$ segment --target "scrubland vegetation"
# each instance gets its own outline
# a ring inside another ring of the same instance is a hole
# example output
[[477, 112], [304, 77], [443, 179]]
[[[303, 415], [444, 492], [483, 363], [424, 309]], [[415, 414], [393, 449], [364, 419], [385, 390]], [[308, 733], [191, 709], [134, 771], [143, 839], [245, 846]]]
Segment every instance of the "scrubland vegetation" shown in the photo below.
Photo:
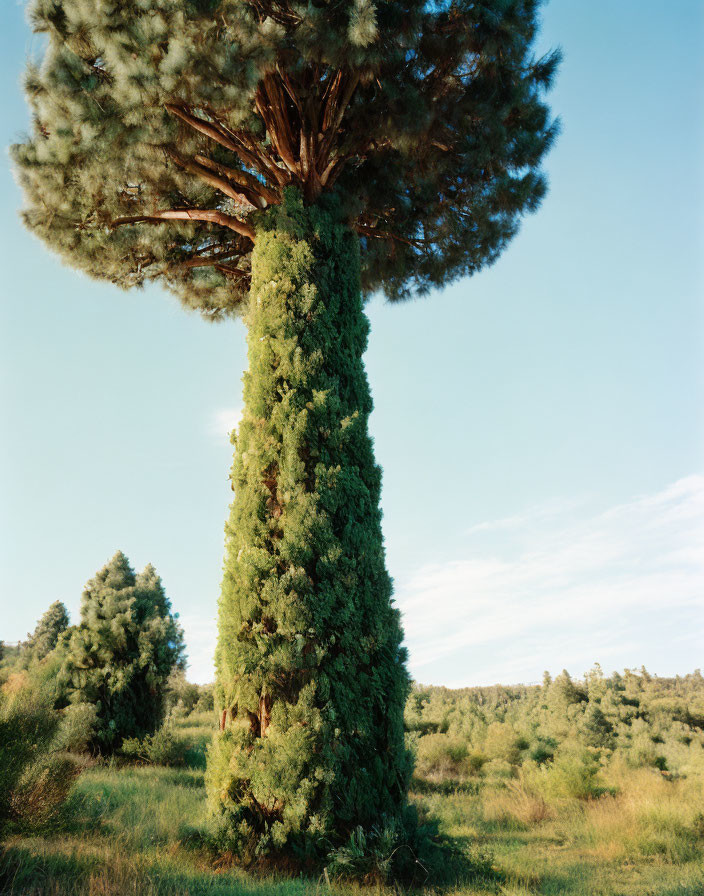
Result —
[[[455, 690], [415, 686], [406, 706], [407, 739], [417, 759], [411, 798], [430, 830], [435, 823], [442, 862], [429, 868], [418, 859], [412, 889], [441, 890], [455, 894], [612, 896], [700, 896], [704, 890], [704, 679], [699, 672], [675, 679], [653, 678], [643, 670], [604, 678], [597, 667], [579, 682], [564, 674], [535, 687], [498, 687]], [[90, 714], [36, 708], [41, 698], [17, 686], [29, 673], [9, 675], [6, 657], [1, 722], [3, 769], [31, 742], [10, 783], [4, 770], [5, 815], [4, 850], [0, 866], [0, 893], [106, 896], [122, 894], [312, 894], [322, 891], [391, 893], [383, 879], [392, 859], [393, 839], [382, 834], [372, 844], [360, 830], [343, 849], [333, 851], [322, 877], [249, 874], [213, 849], [204, 782], [207, 747], [217, 726], [210, 688], [190, 685], [177, 669], [166, 692], [167, 719], [155, 734], [125, 740], [121, 750], [109, 758], [92, 757], [78, 748], [90, 740], [80, 727], [91, 724]], [[8, 720], [14, 733], [8, 741]]]

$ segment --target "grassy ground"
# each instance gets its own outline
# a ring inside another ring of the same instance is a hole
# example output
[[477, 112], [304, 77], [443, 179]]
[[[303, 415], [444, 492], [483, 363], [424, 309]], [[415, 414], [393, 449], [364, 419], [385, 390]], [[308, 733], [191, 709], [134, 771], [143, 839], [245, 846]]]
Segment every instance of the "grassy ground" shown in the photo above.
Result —
[[[440, 820], [442, 830], [475, 853], [489, 855], [495, 873], [452, 888], [452, 896], [477, 896], [489, 893], [518, 896], [704, 896], [704, 790], [700, 779], [670, 780], [654, 769], [631, 770], [617, 767], [611, 770], [610, 791], [598, 799], [545, 801], [522, 779], [470, 782], [455, 790], [449, 781], [425, 781], [413, 797]], [[154, 766], [95, 765], [83, 774], [73, 791], [63, 830], [42, 836], [10, 836], [0, 866], [0, 893], [16, 896], [167, 896], [224, 896], [228, 894], [311, 896], [322, 891], [384, 893], [384, 889], [359, 887], [320, 880], [257, 878], [227, 867], [217, 868], [201, 844], [200, 834], [206, 822], [204, 782], [205, 746], [212, 730], [209, 716], [194, 716], [178, 723], [178, 736], [190, 745], [189, 767], [177, 769]]]

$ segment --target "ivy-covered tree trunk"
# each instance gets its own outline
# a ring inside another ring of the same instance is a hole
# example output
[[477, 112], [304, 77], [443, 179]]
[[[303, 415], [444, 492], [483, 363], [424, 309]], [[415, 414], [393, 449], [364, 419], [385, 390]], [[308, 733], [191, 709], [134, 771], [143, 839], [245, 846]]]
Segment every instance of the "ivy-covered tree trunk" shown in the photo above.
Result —
[[287, 192], [284, 202], [263, 215], [256, 232], [248, 313], [249, 370], [244, 379], [244, 414], [238, 430], [232, 480], [235, 497], [226, 531], [226, 559], [219, 613], [216, 698], [221, 712], [221, 731], [211, 749], [208, 772], [210, 800], [222, 822], [225, 840], [249, 860], [288, 845], [304, 859], [342, 841], [358, 824], [367, 829], [398, 817], [404, 806], [411, 765], [403, 741], [403, 711], [408, 685], [399, 613], [391, 604], [392, 584], [385, 567], [379, 506], [381, 474], [374, 460], [367, 424], [372, 405], [362, 359], [369, 327], [361, 304], [359, 242], [332, 199], [306, 208], [296, 192]]

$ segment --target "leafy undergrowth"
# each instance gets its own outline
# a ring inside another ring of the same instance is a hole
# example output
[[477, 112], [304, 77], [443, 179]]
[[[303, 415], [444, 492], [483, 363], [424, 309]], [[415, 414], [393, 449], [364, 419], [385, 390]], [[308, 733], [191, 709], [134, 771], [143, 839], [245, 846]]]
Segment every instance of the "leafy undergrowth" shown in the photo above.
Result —
[[[455, 846], [455, 857], [465, 850], [455, 884], [444, 890], [450, 896], [695, 896], [704, 894], [704, 781], [699, 776], [672, 778], [653, 768], [637, 770], [616, 762], [602, 772], [603, 785], [585, 798], [528, 769], [511, 778], [487, 776], [455, 788], [451, 779], [426, 780], [413, 797], [421, 811], [437, 818], [442, 832]], [[337, 881], [332, 873], [317, 879], [254, 876], [215, 861], [205, 844], [207, 822], [203, 776], [203, 754], [211, 730], [212, 716], [203, 714], [175, 721], [173, 731], [187, 758], [185, 767], [118, 763], [98, 765], [85, 771], [73, 789], [62, 828], [41, 836], [9, 835], [0, 864], [0, 893], [16, 896], [226, 896], [313, 896], [322, 892], [391, 895], [391, 889]], [[423, 890], [438, 891], [437, 882], [426, 878]]]

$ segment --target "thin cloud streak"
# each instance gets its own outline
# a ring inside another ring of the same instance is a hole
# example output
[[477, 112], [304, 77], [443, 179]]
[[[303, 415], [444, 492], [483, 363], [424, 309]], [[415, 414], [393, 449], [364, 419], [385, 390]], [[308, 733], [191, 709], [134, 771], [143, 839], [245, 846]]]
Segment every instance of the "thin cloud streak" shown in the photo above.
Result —
[[[477, 534], [519, 526], [528, 533], [536, 532], [529, 514], [473, 528], [467, 532], [466, 556], [446, 565], [424, 565], [398, 586], [396, 600], [403, 613], [413, 675], [422, 680], [437, 680], [438, 672], [453, 658], [452, 678], [487, 681], [495, 674], [505, 682], [534, 672], [538, 658], [543, 668], [553, 666], [557, 656], [571, 655], [563, 647], [572, 642], [572, 654], [595, 658], [611, 655], [618, 666], [619, 652], [624, 656], [637, 651], [638, 643], [625, 644], [621, 632], [631, 632], [634, 622], [651, 629], [654, 638], [662, 622], [679, 614], [703, 620], [696, 628], [704, 628], [704, 476], [693, 475], [680, 480], [656, 494], [642, 496], [581, 521], [573, 521], [566, 512], [551, 514], [551, 522], [521, 546], [508, 549], [496, 535], [491, 550], [477, 545]], [[498, 658], [510, 644], [510, 666], [493, 672], [471, 656]], [[532, 642], [541, 645], [540, 656], [526, 656], [524, 665], [515, 662], [515, 647]], [[545, 508], [537, 508], [535, 516], [545, 522]], [[683, 640], [692, 631], [682, 628]], [[610, 646], [615, 632], [618, 644]]]

